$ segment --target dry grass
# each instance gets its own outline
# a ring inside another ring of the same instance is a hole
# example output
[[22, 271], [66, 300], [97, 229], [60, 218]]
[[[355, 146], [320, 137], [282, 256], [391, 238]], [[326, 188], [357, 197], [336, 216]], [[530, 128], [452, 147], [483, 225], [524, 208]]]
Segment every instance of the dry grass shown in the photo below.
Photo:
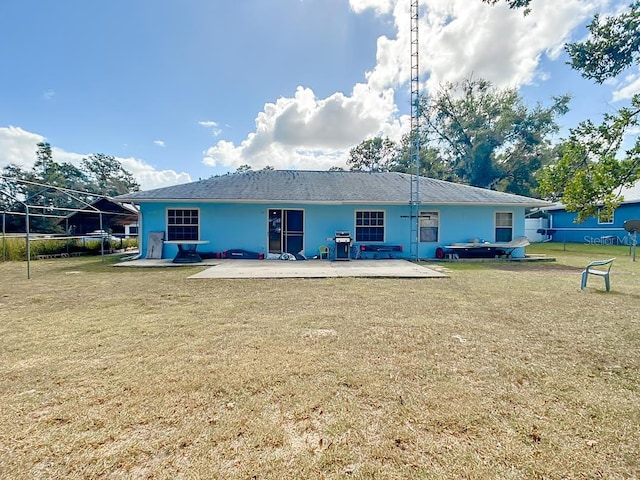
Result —
[[563, 252], [562, 264], [453, 264], [451, 278], [415, 280], [379, 279], [186, 280], [194, 268], [150, 270], [114, 269], [93, 258], [33, 262], [33, 280], [26, 280], [24, 263], [0, 263], [0, 477], [5, 478], [178, 479], [394, 478], [477, 479], [639, 478], [640, 474], [640, 312], [640, 267], [618, 248], [610, 294], [604, 293], [601, 279], [591, 279], [587, 291], [579, 292], [580, 266], [585, 260], [610, 256], [592, 251]]

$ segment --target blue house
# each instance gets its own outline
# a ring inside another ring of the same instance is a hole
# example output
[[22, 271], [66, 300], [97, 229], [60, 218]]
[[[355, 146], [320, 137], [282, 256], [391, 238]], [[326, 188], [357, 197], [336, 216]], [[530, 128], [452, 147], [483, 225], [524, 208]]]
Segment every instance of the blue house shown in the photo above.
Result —
[[[394, 172], [379, 173], [336, 171], [291, 171], [261, 170], [210, 178], [206, 180], [120, 196], [116, 200], [134, 203], [140, 208], [140, 254], [146, 256], [150, 232], [161, 232], [165, 242], [162, 248], [162, 258], [170, 258], [177, 254], [178, 242], [199, 242], [198, 249], [203, 252], [218, 252], [241, 250], [264, 254], [299, 253], [309, 258], [317, 255], [321, 246], [336, 246], [333, 242], [337, 232], [349, 232], [356, 248], [376, 246], [393, 246], [395, 257], [408, 257], [411, 245], [411, 175]], [[437, 248], [456, 242], [507, 242], [524, 235], [526, 208], [549, 206], [548, 202], [526, 197], [422, 177], [418, 178], [419, 204], [419, 258], [435, 258]], [[513, 251], [512, 257], [524, 257], [524, 247]]]
[[589, 244], [618, 245], [618, 244], [629, 245], [632, 239], [623, 227], [626, 220], [640, 220], [640, 181], [632, 187], [621, 191], [624, 200], [620, 206], [616, 208], [612, 215], [599, 215], [595, 217], [591, 217], [581, 223], [576, 223], [577, 214], [573, 212], [568, 212], [562, 204], [558, 204], [542, 209], [549, 214], [549, 228], [547, 232], [550, 241]]

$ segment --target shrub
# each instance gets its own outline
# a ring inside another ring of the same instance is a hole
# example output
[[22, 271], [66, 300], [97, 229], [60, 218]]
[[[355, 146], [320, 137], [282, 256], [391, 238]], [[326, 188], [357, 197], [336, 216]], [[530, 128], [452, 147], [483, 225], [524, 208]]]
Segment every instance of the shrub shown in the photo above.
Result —
[[[92, 240], [81, 240], [77, 239], [69, 240], [64, 238], [54, 239], [56, 238], [44, 239], [39, 238], [31, 240], [30, 245], [31, 259], [35, 259], [40, 255], [56, 255], [70, 253], [68, 254], [83, 252], [89, 255], [101, 255], [101, 250], [100, 239]], [[22, 261], [26, 260], [26, 241], [24, 237], [4, 237], [4, 239], [0, 239], [0, 260], [3, 259], [7, 261]], [[104, 251], [109, 253], [112, 249], [131, 248], [137, 248], [137, 238], [129, 238], [110, 242], [105, 240]]]
[[1, 244], [0, 247], [2, 251], [2, 258], [8, 261], [26, 260], [26, 243], [24, 238], [4, 237], [6, 238], [0, 239]]

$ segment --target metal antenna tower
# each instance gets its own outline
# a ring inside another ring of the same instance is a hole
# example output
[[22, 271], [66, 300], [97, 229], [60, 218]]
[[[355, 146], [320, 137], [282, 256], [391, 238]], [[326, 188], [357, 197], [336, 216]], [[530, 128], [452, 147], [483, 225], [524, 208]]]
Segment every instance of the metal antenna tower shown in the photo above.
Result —
[[419, 68], [419, 40], [418, 36], [419, 14], [419, 0], [411, 0], [411, 24], [410, 33], [411, 55], [411, 79], [410, 83], [411, 93], [411, 121], [410, 144], [411, 183], [410, 204], [410, 259], [414, 261], [419, 261], [419, 208], [420, 200], [419, 189], [420, 167], [420, 138], [419, 125], [420, 121]]

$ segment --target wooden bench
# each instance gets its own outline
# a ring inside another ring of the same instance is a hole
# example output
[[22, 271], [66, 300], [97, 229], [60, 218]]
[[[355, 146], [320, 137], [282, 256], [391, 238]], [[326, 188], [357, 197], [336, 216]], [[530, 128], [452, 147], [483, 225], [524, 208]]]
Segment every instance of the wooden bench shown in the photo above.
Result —
[[606, 291], [610, 291], [610, 272], [613, 262], [616, 258], [611, 258], [606, 260], [593, 261], [588, 264], [582, 274], [581, 290], [585, 289], [586, 287], [588, 277], [590, 274], [598, 276], [603, 277], [605, 282]]

